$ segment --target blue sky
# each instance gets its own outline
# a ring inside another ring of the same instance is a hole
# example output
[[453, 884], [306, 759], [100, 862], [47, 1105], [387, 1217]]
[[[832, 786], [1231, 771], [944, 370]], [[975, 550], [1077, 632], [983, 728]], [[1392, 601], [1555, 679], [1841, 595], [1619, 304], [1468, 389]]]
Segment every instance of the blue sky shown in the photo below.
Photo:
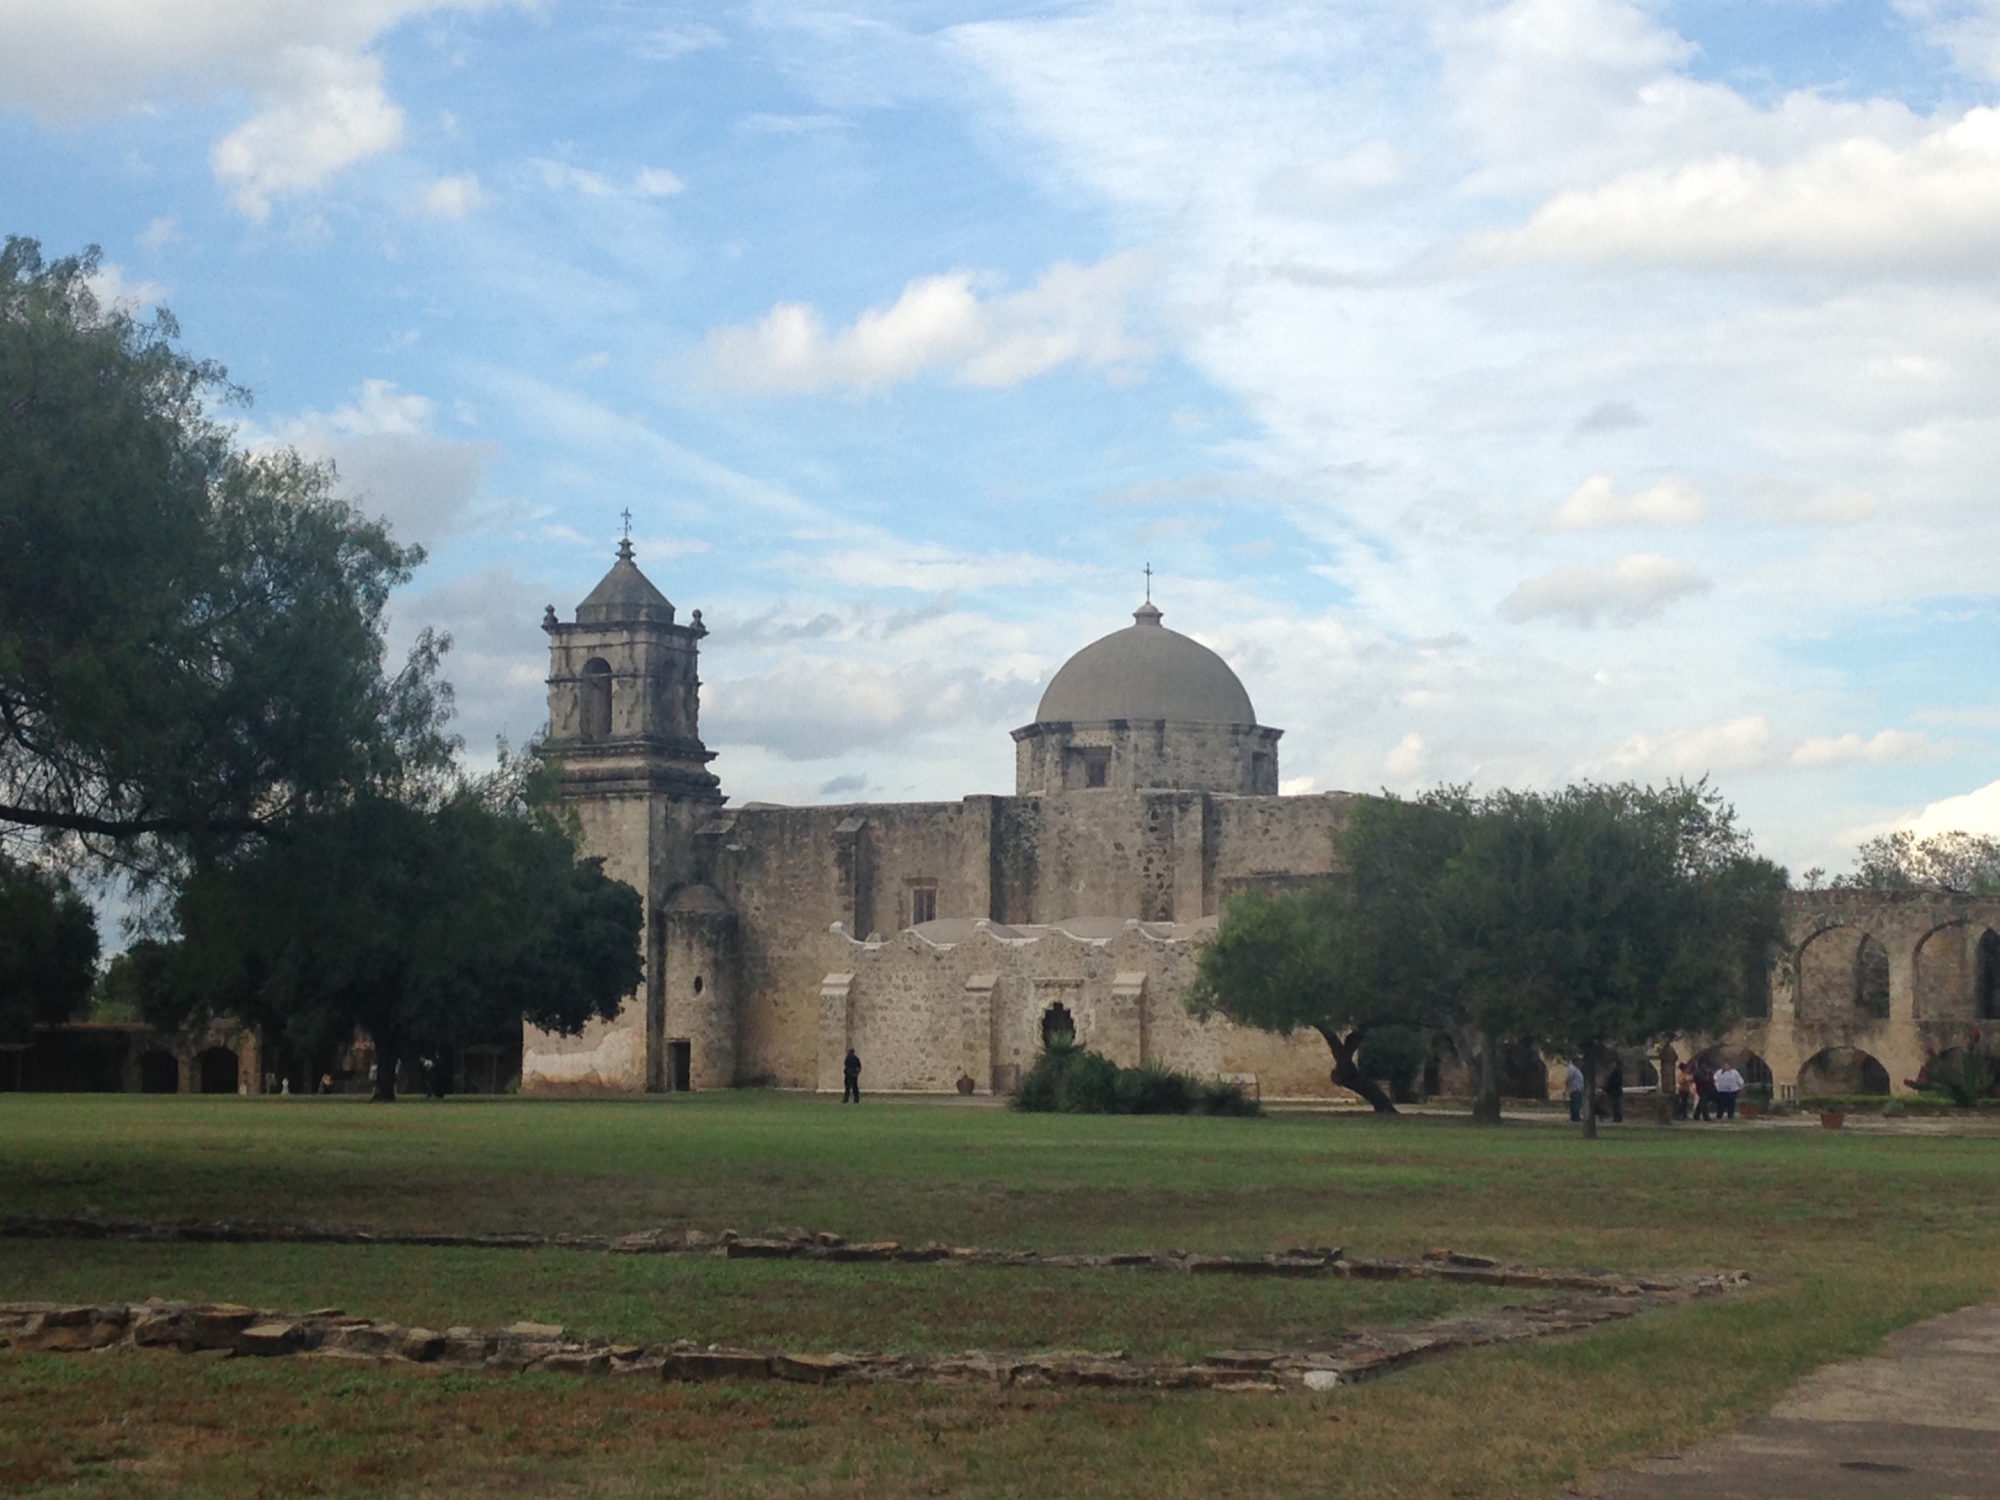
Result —
[[0, 11], [0, 226], [60, 251], [102, 244], [108, 294], [170, 305], [187, 338], [256, 392], [242, 435], [332, 458], [355, 496], [432, 554], [396, 607], [396, 628], [444, 627], [470, 750], [540, 724], [544, 602], [569, 609], [604, 569], [628, 506], [643, 567], [679, 605], [706, 614], [704, 730], [736, 800], [952, 797], [1011, 785], [1010, 740], [1065, 655], [1127, 619], [1150, 560], [1168, 622], [1225, 652], [1282, 742], [1290, 791], [1713, 774], [1777, 858], [1840, 869], [1859, 837], [1891, 825], [2000, 829], [1995, 463], [2000, 447], [2000, 4], [1993, 0], [1544, 0], [1365, 3], [569, 4], [473, 0], [17, 0]]

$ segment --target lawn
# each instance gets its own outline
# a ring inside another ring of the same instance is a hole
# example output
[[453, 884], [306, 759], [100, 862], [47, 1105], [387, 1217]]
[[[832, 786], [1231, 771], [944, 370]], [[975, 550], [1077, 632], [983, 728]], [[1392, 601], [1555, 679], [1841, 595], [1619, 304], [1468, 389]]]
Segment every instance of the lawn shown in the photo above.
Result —
[[[1705, 1433], [1758, 1409], [1807, 1368], [1869, 1349], [1897, 1325], [2000, 1292], [2000, 1142], [1738, 1127], [1628, 1128], [1587, 1144], [1561, 1126], [1278, 1116], [1259, 1120], [1035, 1117], [951, 1104], [873, 1100], [857, 1111], [818, 1098], [745, 1093], [623, 1103], [0, 1097], [0, 1211], [307, 1221], [375, 1227], [617, 1232], [657, 1226], [754, 1231], [797, 1224], [850, 1236], [1063, 1249], [1265, 1250], [1303, 1243], [1392, 1256], [1447, 1245], [1556, 1267], [1747, 1269], [1753, 1290], [1726, 1302], [1662, 1311], [1562, 1342], [1468, 1353], [1328, 1397], [710, 1386], [378, 1372], [304, 1363], [203, 1362], [126, 1350], [92, 1357], [0, 1355], [0, 1490], [90, 1493], [452, 1492], [559, 1488], [611, 1493], [1545, 1496], [1580, 1475]], [[561, 1252], [0, 1240], [0, 1298], [215, 1297], [299, 1310], [323, 1304], [435, 1326], [532, 1318], [637, 1341], [688, 1338], [820, 1348], [1114, 1348], [1179, 1354], [1249, 1344], [1293, 1346], [1480, 1304], [1493, 1294], [1426, 1283], [1239, 1281], [1137, 1274], [673, 1260]]]

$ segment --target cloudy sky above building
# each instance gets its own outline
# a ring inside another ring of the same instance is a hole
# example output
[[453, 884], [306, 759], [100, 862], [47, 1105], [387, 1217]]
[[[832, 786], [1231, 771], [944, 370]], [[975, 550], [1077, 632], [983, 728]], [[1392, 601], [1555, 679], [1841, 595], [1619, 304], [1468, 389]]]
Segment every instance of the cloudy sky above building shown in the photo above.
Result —
[[432, 559], [397, 603], [397, 628], [444, 627], [469, 747], [528, 737], [543, 719], [541, 605], [571, 608], [604, 570], [628, 507], [642, 566], [681, 608], [705, 611], [705, 734], [736, 800], [945, 798], [1012, 787], [1010, 739], [1065, 655], [1128, 619], [1150, 561], [1167, 622], [1225, 653], [1282, 742], [1288, 790], [1713, 775], [1776, 858], [1842, 868], [1859, 836], [1897, 822], [2000, 829], [2000, 406], [2000, 0], [1399, 0], [1288, 4], [921, 0], [673, 5], [489, 0], [16, 0], [0, 9], [0, 226], [59, 252], [102, 244], [106, 293], [170, 305], [188, 341], [256, 392], [244, 438], [318, 453]]

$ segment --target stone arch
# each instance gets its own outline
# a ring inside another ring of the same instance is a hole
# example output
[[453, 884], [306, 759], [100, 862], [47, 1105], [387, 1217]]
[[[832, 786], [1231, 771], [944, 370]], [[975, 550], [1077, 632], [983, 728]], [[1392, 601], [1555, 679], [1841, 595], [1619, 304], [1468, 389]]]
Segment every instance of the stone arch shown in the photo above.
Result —
[[234, 1094], [238, 1092], [240, 1063], [236, 1052], [226, 1047], [216, 1046], [202, 1051], [195, 1061], [200, 1092], [206, 1094]]
[[143, 1053], [139, 1060], [140, 1092], [150, 1094], [171, 1094], [180, 1091], [180, 1064], [178, 1059], [164, 1049], [154, 1048]]
[[1964, 920], [1954, 920], [1933, 928], [1920, 939], [1914, 951], [1914, 1015], [1917, 1020], [1964, 1020], [1976, 1014], [1975, 992], [1977, 945], [1970, 941], [1971, 929]]
[[1773, 1096], [1775, 1080], [1773, 1073], [1763, 1056], [1745, 1047], [1718, 1043], [1700, 1051], [1693, 1059], [1694, 1065], [1715, 1071], [1731, 1063], [1743, 1074], [1746, 1094], [1751, 1099], [1768, 1101]]
[[1059, 1002], [1050, 1005], [1043, 1013], [1040, 1024], [1041, 1039], [1045, 1048], [1053, 1045], [1058, 1035], [1074, 1041], [1077, 1036], [1077, 1028], [1075, 1018], [1066, 1005]]
[[1889, 961], [1886, 949], [1870, 932], [1845, 924], [1826, 927], [1808, 937], [1797, 952], [1796, 1018], [1803, 1024], [1847, 1022], [1887, 1018], [1889, 1001]]
[[1798, 1087], [1801, 1095], [1868, 1095], [1887, 1096], [1891, 1090], [1890, 1078], [1885, 1067], [1869, 1053], [1856, 1047], [1825, 1048], [1808, 1060], [1799, 1073]]
[[610, 738], [612, 723], [612, 668], [602, 657], [592, 657], [583, 665], [579, 690], [579, 733], [584, 742], [600, 742]]

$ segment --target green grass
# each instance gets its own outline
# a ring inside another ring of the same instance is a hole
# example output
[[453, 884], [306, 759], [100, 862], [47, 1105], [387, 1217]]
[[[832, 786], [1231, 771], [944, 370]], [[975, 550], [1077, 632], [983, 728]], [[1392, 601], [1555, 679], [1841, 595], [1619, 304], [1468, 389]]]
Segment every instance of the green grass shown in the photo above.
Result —
[[[851, 1235], [1059, 1248], [1255, 1249], [1341, 1243], [1358, 1253], [1405, 1254], [1445, 1245], [1553, 1265], [1653, 1269], [1736, 1266], [1755, 1278], [1749, 1296], [1657, 1313], [1560, 1343], [1469, 1353], [1331, 1398], [674, 1387], [619, 1382], [507, 1381], [304, 1365], [207, 1364], [129, 1351], [79, 1358], [0, 1356], [0, 1489], [131, 1495], [284, 1491], [905, 1494], [1543, 1496], [1590, 1467], [1627, 1460], [1740, 1420], [1814, 1365], [1865, 1351], [1910, 1320], [2000, 1293], [2000, 1142], [1746, 1127], [1612, 1130], [1592, 1146], [1562, 1127], [1286, 1116], [1255, 1120], [1028, 1116], [947, 1105], [872, 1101], [859, 1111], [811, 1098], [741, 1093], [621, 1104], [0, 1098], [0, 1210], [308, 1220], [386, 1227], [621, 1231], [658, 1225], [745, 1230], [797, 1224]], [[1250, 1343], [1296, 1343], [1466, 1305], [1483, 1295], [1421, 1284], [1305, 1283], [923, 1267], [883, 1268], [370, 1247], [180, 1246], [0, 1241], [0, 1297], [212, 1296], [436, 1322], [547, 1319], [606, 1334], [853, 1347], [1116, 1347], [1177, 1352]]]

